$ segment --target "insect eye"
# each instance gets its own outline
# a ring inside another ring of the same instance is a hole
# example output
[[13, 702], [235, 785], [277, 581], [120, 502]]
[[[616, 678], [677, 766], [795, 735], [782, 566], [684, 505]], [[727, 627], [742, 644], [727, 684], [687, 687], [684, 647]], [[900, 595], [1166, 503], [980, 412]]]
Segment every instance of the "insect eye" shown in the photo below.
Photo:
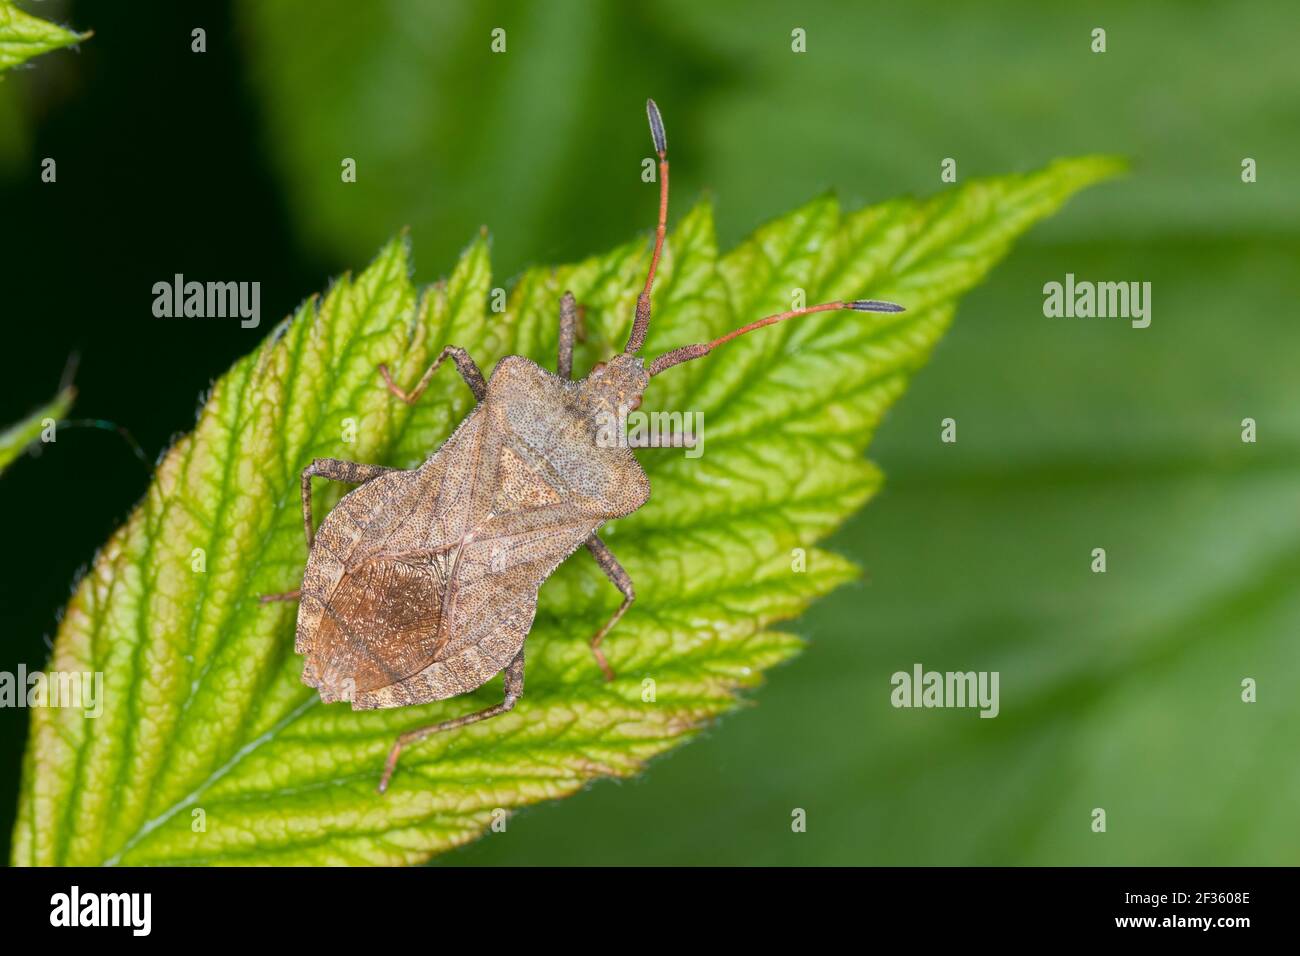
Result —
[[638, 395], [629, 403], [628, 407], [629, 411], [635, 411], [640, 408], [642, 401], [642, 395]]
[[606, 362], [602, 361], [598, 361], [592, 368], [592, 373], [597, 372], [605, 368]]

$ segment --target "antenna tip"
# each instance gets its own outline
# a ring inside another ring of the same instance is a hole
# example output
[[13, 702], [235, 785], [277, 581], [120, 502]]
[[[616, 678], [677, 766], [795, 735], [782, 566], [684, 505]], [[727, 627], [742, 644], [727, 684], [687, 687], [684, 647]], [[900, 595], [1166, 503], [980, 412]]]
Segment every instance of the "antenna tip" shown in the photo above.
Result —
[[647, 99], [646, 109], [655, 149], [660, 154], [666, 153], [666, 136], [661, 114], [657, 105], [653, 99]]
[[882, 313], [896, 313], [906, 311], [903, 306], [891, 302], [876, 300], [855, 300], [846, 303], [847, 308], [858, 311]]

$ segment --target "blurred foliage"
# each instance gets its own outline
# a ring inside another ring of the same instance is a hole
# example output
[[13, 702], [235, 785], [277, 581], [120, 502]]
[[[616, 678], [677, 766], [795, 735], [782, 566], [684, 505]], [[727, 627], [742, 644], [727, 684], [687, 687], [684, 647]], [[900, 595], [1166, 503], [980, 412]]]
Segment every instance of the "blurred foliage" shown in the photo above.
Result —
[[[90, 37], [91, 33], [78, 34], [48, 21], [28, 14], [9, 0], [0, 0], [0, 174], [10, 173], [19, 167], [30, 146], [31, 133], [28, 119], [22, 108], [22, 99], [31, 100], [21, 70], [17, 69], [41, 54], [76, 44]], [[49, 4], [43, 15], [57, 19], [63, 15], [62, 5]], [[42, 63], [42, 69], [57, 74], [61, 65]]]
[[[493, 256], [509, 275], [534, 262], [578, 258], [622, 240], [630, 228], [652, 226], [654, 186], [640, 183], [640, 161], [650, 153], [641, 104], [651, 94], [665, 111], [679, 209], [705, 188], [718, 194], [720, 242], [731, 245], [773, 214], [833, 188], [852, 206], [907, 192], [926, 194], [937, 184], [940, 160], [955, 157], [962, 178], [1036, 168], [1057, 156], [1104, 152], [1136, 157], [1138, 175], [1125, 187], [1094, 198], [1044, 235], [1082, 237], [1289, 232], [1300, 219], [1300, 195], [1281, 173], [1300, 124], [1300, 60], [1294, 55], [1294, 10], [1287, 4], [1098, 3], [1082, 9], [1017, 2], [965, 7], [932, 2], [902, 5], [668, 0], [651, 4], [587, 2], [437, 4], [392, 0], [359, 13], [349, 0], [244, 1], [241, 11], [271, 148], [299, 216], [303, 238], [349, 265], [365, 260], [396, 229], [410, 224], [423, 271], [436, 275], [480, 224], [512, 222], [511, 233], [499, 229]], [[1237, 173], [1246, 154], [1260, 161], [1260, 182], [1243, 192]], [[339, 176], [343, 156], [358, 160], [358, 183], [344, 185]], [[791, 53], [791, 29], [807, 30], [807, 54]], [[1092, 54], [1090, 32], [1107, 28], [1107, 53]], [[506, 30], [507, 52], [491, 52], [491, 30]]]
[[[643, 112], [649, 91], [668, 100], [670, 137], [696, 124], [690, 93], [715, 83], [706, 48], [694, 54], [671, 34], [671, 23], [643, 6], [602, 3], [510, 4], [505, 12], [488, 4], [440, 4], [399, 0], [369, 7], [363, 16], [346, 0], [316, 3], [244, 3], [257, 89], [263, 99], [270, 142], [301, 223], [303, 238], [346, 263], [363, 261], [397, 229], [410, 225], [420, 275], [430, 279], [453, 260], [466, 238], [489, 222], [496, 230], [494, 256], [507, 278], [533, 262], [572, 260], [624, 241], [632, 229], [652, 222], [657, 187], [640, 181], [640, 160], [651, 153]], [[681, 209], [698, 189], [687, 136], [683, 135]], [[357, 161], [357, 183], [342, 183], [341, 163], [345, 157]], [[506, 28], [506, 53], [490, 52], [491, 30]], [[311, 43], [302, 42], [302, 23], [311, 20]]]
[[66, 416], [72, 405], [75, 395], [75, 389], [71, 386], [65, 386], [54, 398], [25, 417], [0, 431], [0, 474], [4, 471], [11, 463], [41, 438], [45, 422], [50, 420], [57, 421]]
[[25, 12], [10, 0], [0, 0], [0, 72], [14, 68], [39, 55], [75, 44], [89, 37], [89, 34], [80, 34]]

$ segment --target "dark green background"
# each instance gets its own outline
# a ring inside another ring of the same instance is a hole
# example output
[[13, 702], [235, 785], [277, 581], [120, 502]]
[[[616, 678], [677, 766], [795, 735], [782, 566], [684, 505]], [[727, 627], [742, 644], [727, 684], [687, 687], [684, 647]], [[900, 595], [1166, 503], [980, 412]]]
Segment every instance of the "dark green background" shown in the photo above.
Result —
[[[0, 262], [6, 357], [0, 421], [14, 420], [53, 391], [69, 351], [81, 351], [77, 413], [124, 422], [152, 454], [190, 426], [198, 393], [278, 317], [409, 224], [420, 280], [437, 278], [482, 222], [492, 226], [497, 275], [602, 250], [648, 228], [654, 198], [638, 174], [649, 149], [641, 103], [652, 94], [666, 113], [677, 211], [706, 191], [715, 198], [724, 248], [763, 221], [831, 187], [850, 205], [938, 189], [940, 160], [956, 157], [960, 178], [1035, 168], [1057, 156], [1107, 151], [1132, 157], [1132, 176], [1084, 194], [1026, 240], [961, 307], [954, 328], [883, 426], [871, 452], [887, 473], [887, 489], [833, 540], [866, 574], [790, 626], [811, 643], [742, 709], [632, 783], [600, 783], [576, 798], [527, 811], [446, 863], [1299, 863], [1300, 469], [1299, 97], [1294, 8], [1289, 3], [1007, 4], [545, 3], [307, 2], [54, 4], [26, 9], [97, 33], [79, 52], [55, 52], [0, 82]], [[4, 667], [40, 667], [70, 581], [142, 493], [148, 476], [111, 434], [85, 430], [11, 469], [2, 480]], [[148, 314], [151, 284], [176, 272], [262, 281], [264, 329], [250, 333], [231, 323], [160, 323]], [[937, 670], [999, 670], [1002, 715], [892, 709], [889, 676], [918, 662]], [[1153, 324], [1044, 318], [1041, 287], [1069, 271], [1082, 279], [1152, 282]], [[27, 716], [3, 711], [3, 832], [8, 835]], [[37, 182], [41, 157], [59, 158], [57, 189]], [[339, 184], [341, 157], [358, 160], [359, 183]], [[190, 29], [208, 29], [208, 54], [190, 54]], [[1109, 572], [1089, 573], [1092, 548], [1107, 548]], [[942, 418], [958, 420], [958, 444], [938, 441]], [[507, 29], [508, 53], [489, 53], [489, 31]], [[1259, 703], [1240, 702], [1242, 677], [1259, 681]], [[1239, 441], [1245, 416], [1258, 420], [1258, 444]], [[1108, 52], [1090, 53], [1091, 29], [1107, 29]], [[1259, 182], [1241, 183], [1240, 161], [1257, 159]], [[807, 54], [790, 52], [792, 28], [807, 30]], [[1108, 832], [1090, 831], [1092, 808], [1107, 809]], [[808, 832], [790, 832], [794, 807], [808, 811]]]

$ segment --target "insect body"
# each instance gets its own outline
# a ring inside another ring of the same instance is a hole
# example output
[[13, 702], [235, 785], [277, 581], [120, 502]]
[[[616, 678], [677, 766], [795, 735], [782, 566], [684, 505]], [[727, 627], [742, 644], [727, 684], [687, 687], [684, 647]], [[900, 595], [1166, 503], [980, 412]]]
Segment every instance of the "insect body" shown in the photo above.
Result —
[[[660, 167], [660, 208], [653, 255], [626, 348], [578, 381], [570, 380], [578, 309], [571, 293], [561, 299], [557, 374], [519, 355], [502, 358], [487, 381], [466, 351], [448, 345], [409, 394], [396, 385], [383, 365], [379, 370], [390, 392], [414, 404], [440, 365], [450, 357], [478, 402], [446, 442], [418, 468], [408, 471], [332, 459], [315, 459], [302, 474], [303, 511], [309, 554], [301, 590], [262, 599], [300, 599], [295, 650], [306, 657], [301, 678], [327, 702], [347, 700], [358, 710], [421, 704], [469, 693], [504, 671], [504, 701], [487, 709], [401, 734], [390, 752], [378, 790], [385, 791], [403, 747], [438, 732], [511, 711], [523, 693], [525, 640], [532, 625], [540, 586], [566, 558], [584, 546], [623, 595], [621, 606], [590, 640], [592, 651], [606, 680], [615, 679], [600, 643], [635, 600], [633, 583], [597, 533], [603, 523], [638, 510], [650, 497], [649, 481], [630, 448], [596, 440], [601, 424], [638, 405], [651, 377], [673, 366], [699, 357], [742, 333], [789, 318], [825, 310], [900, 311], [900, 306], [869, 300], [829, 303], [767, 316], [714, 341], [676, 348], [645, 365], [639, 355], [651, 316], [651, 291], [664, 240], [668, 198], [666, 143], [658, 108], [648, 100], [647, 109]], [[310, 480], [315, 476], [359, 484], [327, 516], [313, 536]], [[680, 436], [661, 436], [651, 447], [681, 447]]]

